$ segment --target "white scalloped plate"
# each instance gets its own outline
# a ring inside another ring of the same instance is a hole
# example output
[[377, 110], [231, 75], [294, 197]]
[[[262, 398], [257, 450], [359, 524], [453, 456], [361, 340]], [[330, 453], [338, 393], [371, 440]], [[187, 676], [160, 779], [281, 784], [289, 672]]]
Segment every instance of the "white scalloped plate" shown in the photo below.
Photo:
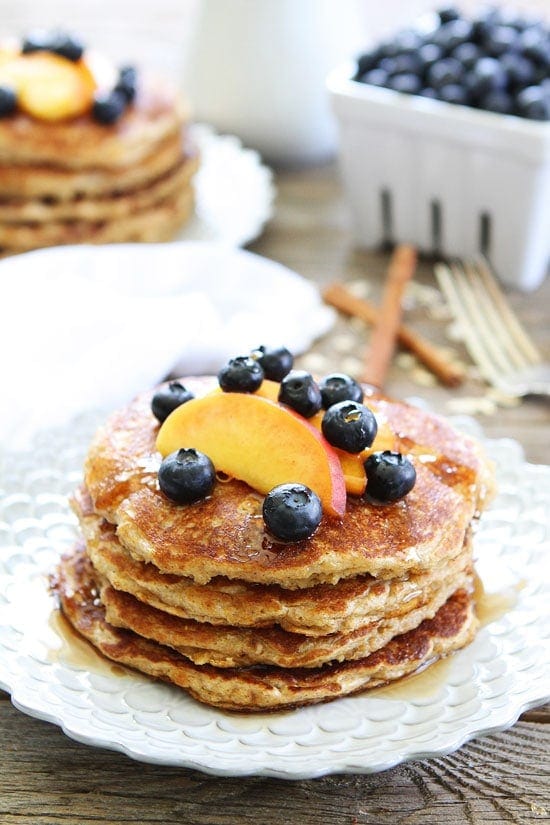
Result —
[[192, 139], [199, 150], [201, 161], [198, 171], [194, 177], [195, 201], [194, 213], [178, 235], [177, 240], [192, 240], [213, 241], [239, 247], [250, 243], [259, 236], [265, 224], [272, 215], [275, 189], [271, 170], [264, 165], [257, 151], [244, 147], [239, 139], [232, 135], [219, 135], [207, 124], [194, 124], [190, 130]]
[[216, 775], [261, 775], [297, 779], [339, 772], [377, 772], [407, 760], [450, 753], [471, 738], [512, 725], [523, 710], [544, 702], [550, 695], [550, 589], [547, 578], [549, 550], [550, 467], [526, 464], [518, 443], [508, 440], [486, 442], [498, 465], [499, 497], [484, 516], [475, 541], [478, 570], [486, 590], [500, 595], [509, 609], [481, 630], [473, 644], [449, 659], [429, 688], [397, 687], [290, 712], [246, 715], [230, 714], [197, 704], [181, 690], [99, 661], [90, 667], [65, 654], [54, 623], [55, 605], [48, 591], [48, 577], [60, 553], [71, 545], [78, 531], [65, 498], [79, 480], [88, 440], [100, 418], [97, 412], [81, 416], [68, 431], [42, 432], [27, 453], [0, 453], [0, 609], [0, 686], [11, 692], [13, 704], [28, 714], [59, 724], [68, 736], [87, 744], [115, 749], [141, 761], [199, 769]]

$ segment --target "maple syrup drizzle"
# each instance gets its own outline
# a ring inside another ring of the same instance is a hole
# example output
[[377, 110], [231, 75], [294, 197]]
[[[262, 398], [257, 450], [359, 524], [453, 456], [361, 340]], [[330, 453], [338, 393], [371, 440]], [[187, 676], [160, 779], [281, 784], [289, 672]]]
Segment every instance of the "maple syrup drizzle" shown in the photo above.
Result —
[[[422, 666], [420, 670], [393, 683], [376, 688], [369, 692], [369, 696], [410, 701], [434, 696], [446, 683], [453, 657], [452, 655]], [[503, 617], [515, 607], [521, 590], [526, 586], [526, 580], [520, 580], [514, 586], [494, 592], [487, 592], [479, 575], [474, 571], [474, 584], [473, 597], [476, 615], [482, 628]]]
[[53, 609], [49, 617], [48, 624], [60, 643], [59, 647], [51, 647], [48, 651], [48, 661], [57, 662], [96, 674], [109, 677], [125, 675], [127, 671], [122, 667], [111, 662], [100, 654], [92, 645], [75, 631], [60, 609]]

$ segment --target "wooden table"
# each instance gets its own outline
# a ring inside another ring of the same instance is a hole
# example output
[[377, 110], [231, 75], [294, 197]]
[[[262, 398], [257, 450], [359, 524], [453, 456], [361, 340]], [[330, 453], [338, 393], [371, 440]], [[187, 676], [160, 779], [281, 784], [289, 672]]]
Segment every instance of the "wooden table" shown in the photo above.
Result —
[[[320, 825], [386, 825], [428, 825], [432, 823], [534, 823], [550, 821], [550, 786], [548, 764], [550, 740], [550, 706], [527, 712], [512, 729], [472, 742], [448, 757], [409, 763], [378, 775], [345, 775], [292, 783], [264, 778], [221, 779], [193, 771], [138, 764], [120, 754], [81, 745], [67, 739], [58, 728], [23, 715], [13, 708], [7, 695], [0, 692], [0, 825], [51, 825], [58, 822], [80, 825], [103, 823], [177, 823], [213, 825], [290, 823]], [[337, 280], [368, 281], [374, 301], [379, 293], [388, 255], [355, 251], [348, 229], [347, 215], [334, 169], [328, 168], [278, 175], [277, 215], [253, 250], [286, 264], [322, 285]], [[481, 421], [490, 436], [510, 435], [523, 443], [528, 460], [550, 464], [549, 403], [530, 400], [516, 407], [500, 408]], [[423, 395], [436, 410], [445, 413], [452, 398], [483, 394], [482, 385], [471, 380], [458, 391], [436, 386], [419, 388], [412, 373], [395, 365], [386, 386], [393, 395]], [[548, 316], [550, 285], [549, 279], [534, 296], [513, 295], [510, 300], [550, 359]], [[344, 348], [350, 345], [350, 324], [342, 320], [328, 338], [316, 344], [312, 351], [331, 369], [341, 365]], [[431, 318], [421, 305], [409, 313], [406, 320], [436, 343], [450, 345], [444, 334], [448, 322]], [[352, 358], [360, 357], [369, 333], [354, 327]], [[416, 281], [433, 287], [430, 264], [422, 263]]]

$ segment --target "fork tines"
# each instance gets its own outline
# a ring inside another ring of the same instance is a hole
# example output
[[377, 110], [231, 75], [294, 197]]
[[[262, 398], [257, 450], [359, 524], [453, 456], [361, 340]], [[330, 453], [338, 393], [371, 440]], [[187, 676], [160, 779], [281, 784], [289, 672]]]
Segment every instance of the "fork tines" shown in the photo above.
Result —
[[486, 380], [498, 388], [509, 387], [506, 378], [520, 370], [543, 362], [541, 356], [512, 311], [498, 285], [485, 259], [478, 258], [471, 262], [454, 261], [448, 264], [438, 263], [435, 267], [435, 275], [453, 314], [460, 325], [466, 347]]

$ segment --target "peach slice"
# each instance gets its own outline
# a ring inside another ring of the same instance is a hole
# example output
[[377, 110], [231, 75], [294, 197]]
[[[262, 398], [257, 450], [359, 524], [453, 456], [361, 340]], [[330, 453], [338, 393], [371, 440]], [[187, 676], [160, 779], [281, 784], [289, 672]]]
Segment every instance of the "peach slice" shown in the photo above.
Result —
[[218, 470], [243, 481], [262, 494], [266, 494], [278, 484], [295, 482], [307, 485], [319, 495], [324, 511], [333, 516], [344, 516], [346, 501], [346, 489], [341, 465], [335, 452], [319, 431], [304, 418], [271, 400], [256, 394], [215, 392], [192, 400], [174, 410], [163, 423], [157, 437], [156, 446], [163, 457], [182, 447], [198, 449], [209, 456]]
[[58, 55], [47, 52], [38, 52], [26, 55], [21, 55], [0, 64], [0, 83], [8, 83], [16, 89], [21, 110], [38, 119], [46, 121], [57, 121], [76, 117], [90, 110], [96, 85], [93, 75], [83, 60], [73, 62]]
[[[364, 463], [371, 453], [395, 448], [395, 438], [394, 434], [386, 421], [381, 421], [377, 414], [378, 428], [377, 435], [371, 447], [357, 454], [351, 454], [337, 448], [333, 448], [339, 458], [344, 475], [347, 493], [359, 496], [364, 493], [366, 486], [366, 477], [364, 467]], [[255, 394], [272, 400], [277, 401], [280, 385], [276, 382], [265, 379]], [[325, 411], [321, 411], [309, 419], [309, 423], [321, 431], [321, 423]]]

